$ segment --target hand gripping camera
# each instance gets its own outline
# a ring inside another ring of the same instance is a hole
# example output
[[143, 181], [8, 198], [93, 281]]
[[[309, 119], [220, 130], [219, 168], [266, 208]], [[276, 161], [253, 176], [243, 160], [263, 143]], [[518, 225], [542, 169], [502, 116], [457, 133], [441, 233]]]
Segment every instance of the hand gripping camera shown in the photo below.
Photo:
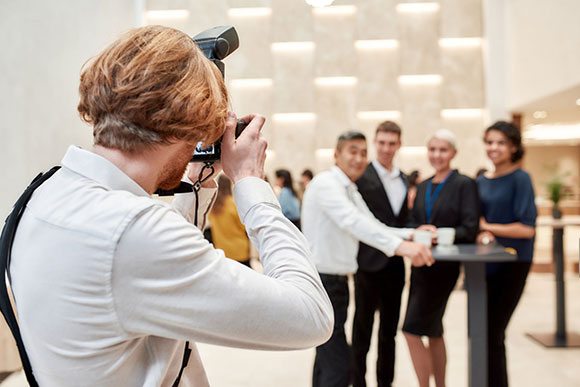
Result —
[[[225, 77], [225, 64], [221, 61], [239, 47], [239, 40], [237, 32], [233, 26], [219, 26], [205, 30], [193, 37], [194, 41], [202, 51], [206, 57], [216, 65], [220, 71], [223, 77]], [[216, 143], [206, 146], [200, 142], [196, 147], [191, 162], [201, 162], [212, 163], [221, 159], [221, 137]], [[236, 139], [246, 127], [248, 123], [238, 119], [235, 132]]]

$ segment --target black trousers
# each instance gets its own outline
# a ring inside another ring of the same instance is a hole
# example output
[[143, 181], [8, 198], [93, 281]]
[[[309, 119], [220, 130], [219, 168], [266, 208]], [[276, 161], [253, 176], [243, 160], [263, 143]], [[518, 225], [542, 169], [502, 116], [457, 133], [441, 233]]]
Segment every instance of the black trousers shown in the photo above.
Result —
[[505, 342], [505, 331], [523, 292], [527, 276], [530, 269], [531, 263], [523, 262], [510, 262], [502, 264], [500, 268], [487, 276], [488, 314], [488, 386], [493, 387], [508, 387], [508, 381]]
[[375, 314], [378, 308], [380, 315], [380, 322], [378, 336], [377, 383], [378, 387], [391, 386], [394, 376], [395, 352], [395, 338], [400, 314], [401, 296], [405, 280], [405, 267], [402, 258], [390, 258], [388, 265], [382, 270], [375, 272], [370, 272], [359, 270], [354, 277], [355, 287], [355, 303], [356, 307], [353, 324], [352, 345], [353, 366], [352, 375], [353, 387], [366, 387], [365, 379], [367, 354], [369, 350]]
[[330, 275], [320, 274], [323, 285], [328, 294], [334, 309], [334, 316], [335, 320], [333, 333], [331, 337], [327, 342], [316, 348], [316, 354], [314, 363], [313, 378], [313, 387], [347, 387], [350, 382], [350, 349], [346, 339], [344, 325], [347, 318], [347, 311], [349, 300], [348, 278], [344, 276]]

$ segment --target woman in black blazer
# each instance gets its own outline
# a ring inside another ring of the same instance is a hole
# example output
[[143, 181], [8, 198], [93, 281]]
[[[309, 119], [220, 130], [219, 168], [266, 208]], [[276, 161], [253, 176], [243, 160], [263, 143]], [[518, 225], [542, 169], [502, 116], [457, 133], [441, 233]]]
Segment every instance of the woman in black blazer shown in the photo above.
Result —
[[[407, 308], [403, 331], [408, 344], [414, 367], [421, 387], [428, 387], [430, 375], [434, 374], [436, 386], [445, 386], [446, 351], [443, 336], [442, 319], [449, 296], [455, 285], [459, 274], [459, 262], [436, 262], [430, 267], [412, 267], [411, 283]], [[478, 212], [479, 208], [476, 183], [470, 178], [451, 169], [450, 163], [456, 154], [454, 135], [450, 131], [443, 129], [436, 132], [428, 141], [428, 156], [430, 163], [435, 170], [436, 175], [418, 184], [412, 215], [415, 224], [431, 224], [437, 227], [451, 227], [455, 229], [455, 243], [474, 243], [478, 229], [479, 216]], [[429, 343], [427, 347], [422, 343], [422, 336], [427, 336]]]

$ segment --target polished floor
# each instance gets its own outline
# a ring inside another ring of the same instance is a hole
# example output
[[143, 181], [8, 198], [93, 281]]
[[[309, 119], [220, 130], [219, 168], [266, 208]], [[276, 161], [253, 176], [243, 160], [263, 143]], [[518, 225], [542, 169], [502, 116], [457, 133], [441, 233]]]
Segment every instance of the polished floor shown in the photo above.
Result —
[[[531, 273], [523, 297], [508, 328], [507, 340], [510, 386], [552, 386], [565, 387], [580, 386], [580, 372], [577, 367], [580, 362], [580, 348], [547, 349], [527, 337], [527, 333], [544, 332], [549, 333], [555, 330], [555, 282], [552, 274]], [[283, 352], [249, 351], [200, 344], [199, 347], [212, 387], [225, 387], [249, 386], [256, 387], [295, 387], [310, 386], [310, 380], [314, 350]], [[466, 293], [462, 290], [455, 290], [450, 299], [445, 317], [446, 338], [448, 355], [447, 387], [462, 387], [467, 385]], [[568, 331], [580, 334], [580, 280], [577, 274], [566, 274], [566, 306]], [[418, 386], [403, 337], [399, 333], [397, 340], [396, 376], [394, 386]], [[9, 376], [0, 386], [5, 387], [27, 386], [22, 373]], [[369, 374], [367, 378], [369, 387], [376, 387], [374, 375], [376, 356], [371, 354], [368, 362]], [[370, 353], [376, 352], [376, 331]]]

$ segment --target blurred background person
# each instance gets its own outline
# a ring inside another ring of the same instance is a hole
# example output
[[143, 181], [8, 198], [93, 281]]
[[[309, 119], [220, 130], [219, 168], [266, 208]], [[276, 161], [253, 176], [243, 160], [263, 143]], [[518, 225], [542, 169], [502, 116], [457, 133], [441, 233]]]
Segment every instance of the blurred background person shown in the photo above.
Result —
[[[403, 330], [420, 387], [429, 387], [430, 375], [434, 375], [436, 386], [441, 387], [445, 386], [446, 350], [444, 341], [442, 320], [449, 296], [454, 288], [459, 275], [460, 262], [436, 262], [430, 267], [412, 267], [411, 282], [407, 309]], [[455, 229], [455, 243], [474, 243], [477, 235], [479, 218], [479, 205], [476, 184], [474, 180], [451, 169], [450, 163], [457, 153], [454, 134], [448, 130], [440, 129], [428, 140], [427, 151], [429, 161], [436, 174], [418, 185], [412, 213], [413, 221], [417, 224], [431, 224], [437, 227], [451, 227]], [[422, 341], [423, 335], [428, 337], [428, 347]]]
[[314, 176], [312, 171], [309, 169], [305, 169], [301, 174], [299, 182], [300, 188], [303, 192], [304, 192], [306, 188]]
[[[355, 309], [352, 338], [353, 372], [353, 387], [366, 387], [366, 366], [375, 317], [375, 313], [378, 308], [380, 320], [378, 335], [378, 353], [376, 369], [378, 387], [390, 386], [394, 380], [395, 362], [395, 338], [400, 315], [401, 296], [405, 281], [405, 265], [402, 257], [396, 256], [389, 259], [379, 250], [361, 242], [358, 253], [358, 269], [354, 276], [355, 294]], [[364, 174], [356, 182], [359, 191], [369, 209], [378, 220], [390, 227], [406, 227], [409, 220], [407, 202], [407, 178], [392, 161], [401, 146], [401, 128], [394, 121], [383, 121], [376, 129], [373, 143], [378, 157], [367, 165]]]
[[218, 176], [218, 192], [216, 200], [208, 216], [210, 224], [211, 236], [214, 246], [224, 251], [226, 257], [233, 259], [249, 267], [250, 267], [250, 242], [244, 226], [240, 220], [232, 193], [232, 185], [231, 181], [224, 173]]
[[293, 186], [293, 182], [291, 174], [287, 169], [279, 169], [275, 171], [276, 179], [276, 186], [280, 188], [278, 196], [282, 212], [296, 227], [300, 229], [300, 202]]
[[409, 184], [407, 193], [408, 207], [410, 210], [413, 209], [415, 197], [416, 197], [417, 185], [419, 184], [420, 180], [420, 174], [418, 170], [414, 170], [409, 174], [408, 179], [408, 184]]
[[508, 380], [505, 347], [505, 331], [522, 294], [533, 257], [537, 212], [534, 200], [535, 194], [530, 176], [519, 167], [524, 152], [519, 129], [511, 123], [500, 121], [487, 128], [484, 137], [485, 148], [488, 157], [494, 165], [494, 170], [480, 175], [477, 179], [482, 215], [480, 222], [480, 233], [477, 239], [479, 243], [489, 243], [495, 240], [503, 246], [514, 248], [517, 252], [518, 258], [516, 262], [487, 263], [488, 331], [488, 385], [496, 387], [508, 386]]

